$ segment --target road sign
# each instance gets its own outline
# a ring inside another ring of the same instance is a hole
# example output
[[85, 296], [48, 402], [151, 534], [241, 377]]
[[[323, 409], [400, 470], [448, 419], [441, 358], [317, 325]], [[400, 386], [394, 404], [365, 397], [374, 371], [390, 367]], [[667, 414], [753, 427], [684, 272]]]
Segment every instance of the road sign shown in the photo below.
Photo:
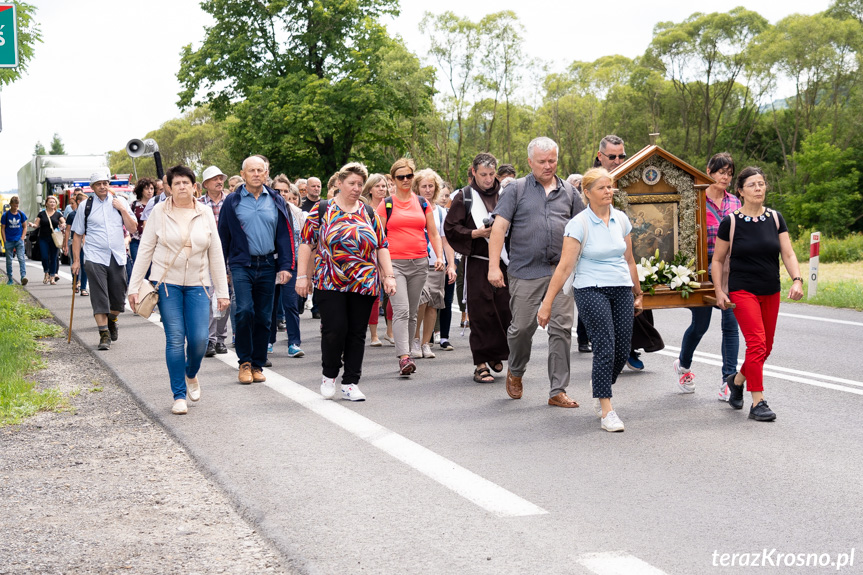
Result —
[[16, 25], [17, 21], [16, 16], [16, 6], [13, 4], [0, 4], [0, 68], [14, 68], [18, 66], [18, 53], [17, 44], [18, 38]]

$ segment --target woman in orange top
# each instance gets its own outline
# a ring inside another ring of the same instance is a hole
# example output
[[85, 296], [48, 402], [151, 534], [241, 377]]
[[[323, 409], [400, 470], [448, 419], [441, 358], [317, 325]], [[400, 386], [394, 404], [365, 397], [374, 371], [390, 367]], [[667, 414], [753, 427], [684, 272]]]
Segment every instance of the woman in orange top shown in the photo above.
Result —
[[402, 158], [393, 163], [390, 172], [396, 183], [395, 193], [378, 205], [377, 212], [384, 223], [397, 287], [396, 292], [390, 299], [393, 310], [393, 330], [401, 375], [409, 375], [417, 369], [410, 356], [410, 339], [416, 328], [418, 306], [428, 271], [429, 242], [436, 257], [435, 270], [442, 271], [444, 267], [442, 244], [434, 219], [433, 208], [424, 198], [420, 198], [410, 190], [416, 167], [412, 159]]

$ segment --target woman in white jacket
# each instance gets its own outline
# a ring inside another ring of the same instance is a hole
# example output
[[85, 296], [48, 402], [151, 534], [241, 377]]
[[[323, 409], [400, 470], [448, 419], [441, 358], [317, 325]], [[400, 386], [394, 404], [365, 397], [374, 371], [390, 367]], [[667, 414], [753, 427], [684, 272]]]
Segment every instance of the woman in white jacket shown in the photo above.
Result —
[[230, 304], [224, 258], [212, 208], [194, 200], [195, 174], [189, 167], [177, 166], [168, 170], [166, 176], [173, 196], [155, 206], [144, 229], [129, 285], [129, 303], [133, 310], [137, 309], [139, 290], [151, 265], [150, 279], [158, 279], [159, 309], [166, 336], [166, 359], [174, 400], [172, 414], [187, 414], [186, 396], [192, 401], [200, 400], [201, 391], [197, 376], [208, 342], [210, 300], [208, 290], [215, 289], [219, 310], [226, 310]]

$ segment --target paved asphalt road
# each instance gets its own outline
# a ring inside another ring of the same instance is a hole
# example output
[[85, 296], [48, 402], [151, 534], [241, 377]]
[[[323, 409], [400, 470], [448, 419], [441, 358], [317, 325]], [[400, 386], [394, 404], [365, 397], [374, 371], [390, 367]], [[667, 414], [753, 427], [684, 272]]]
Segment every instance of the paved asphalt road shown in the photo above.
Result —
[[[172, 416], [161, 325], [127, 313], [120, 320], [120, 338], [108, 352], [92, 352], [120, 376], [144, 408], [170, 431], [284, 554], [288, 564], [301, 573], [673, 574], [746, 573], [753, 568], [730, 567], [731, 554], [754, 554], [734, 561], [766, 562], [773, 573], [835, 572], [837, 567], [785, 566], [782, 553], [818, 553], [820, 561], [848, 563], [853, 548], [855, 561], [841, 572], [863, 572], [863, 496], [859, 485], [863, 466], [863, 374], [863, 313], [798, 305], [783, 305], [766, 384], [767, 396], [779, 419], [772, 424], [748, 421], [749, 396], [742, 412], [716, 400], [720, 377], [718, 312], [694, 365], [697, 393], [679, 395], [670, 366], [689, 318], [688, 310], [657, 311], [655, 319], [668, 347], [663, 352], [644, 355], [645, 372], [625, 371], [615, 387], [615, 406], [626, 426], [625, 434], [605, 433], [592, 411], [589, 387], [591, 355], [573, 352], [571, 394], [583, 407], [569, 410], [547, 406], [546, 336], [538, 331], [521, 401], [508, 399], [501, 375], [495, 384], [474, 384], [467, 337], [453, 331], [454, 352], [439, 351], [437, 359], [418, 360], [419, 372], [408, 380], [397, 377], [394, 347], [367, 348], [362, 386], [367, 402], [324, 401], [318, 394], [320, 376], [318, 324], [307, 311], [302, 320], [304, 359], [290, 359], [281, 334], [267, 384], [237, 385], [234, 353], [204, 360], [200, 377], [204, 396], [185, 417]], [[67, 278], [54, 287], [33, 282], [27, 288], [62, 321], [68, 319], [71, 289]], [[87, 299], [77, 297], [75, 333], [95, 351], [97, 335]], [[38, 280], [41, 271], [36, 263], [30, 276]]]

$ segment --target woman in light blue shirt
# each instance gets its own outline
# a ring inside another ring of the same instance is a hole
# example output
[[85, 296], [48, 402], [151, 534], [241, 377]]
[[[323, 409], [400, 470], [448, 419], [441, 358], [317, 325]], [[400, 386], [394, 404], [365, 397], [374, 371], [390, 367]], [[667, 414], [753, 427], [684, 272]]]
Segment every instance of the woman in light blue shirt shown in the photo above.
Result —
[[601, 428], [607, 431], [624, 431], [624, 426], [611, 405], [611, 388], [625, 365], [630, 349], [633, 315], [640, 312], [642, 305], [642, 295], [632, 251], [631, 233], [632, 226], [626, 214], [612, 207], [614, 191], [612, 178], [604, 168], [593, 168], [585, 174], [582, 181], [583, 192], [589, 207], [572, 219], [565, 228], [561, 258], [538, 313], [538, 322], [543, 327], [548, 324], [553, 299], [576, 268], [572, 286], [579, 317], [583, 319], [593, 348], [592, 384], [595, 410], [601, 418]]

